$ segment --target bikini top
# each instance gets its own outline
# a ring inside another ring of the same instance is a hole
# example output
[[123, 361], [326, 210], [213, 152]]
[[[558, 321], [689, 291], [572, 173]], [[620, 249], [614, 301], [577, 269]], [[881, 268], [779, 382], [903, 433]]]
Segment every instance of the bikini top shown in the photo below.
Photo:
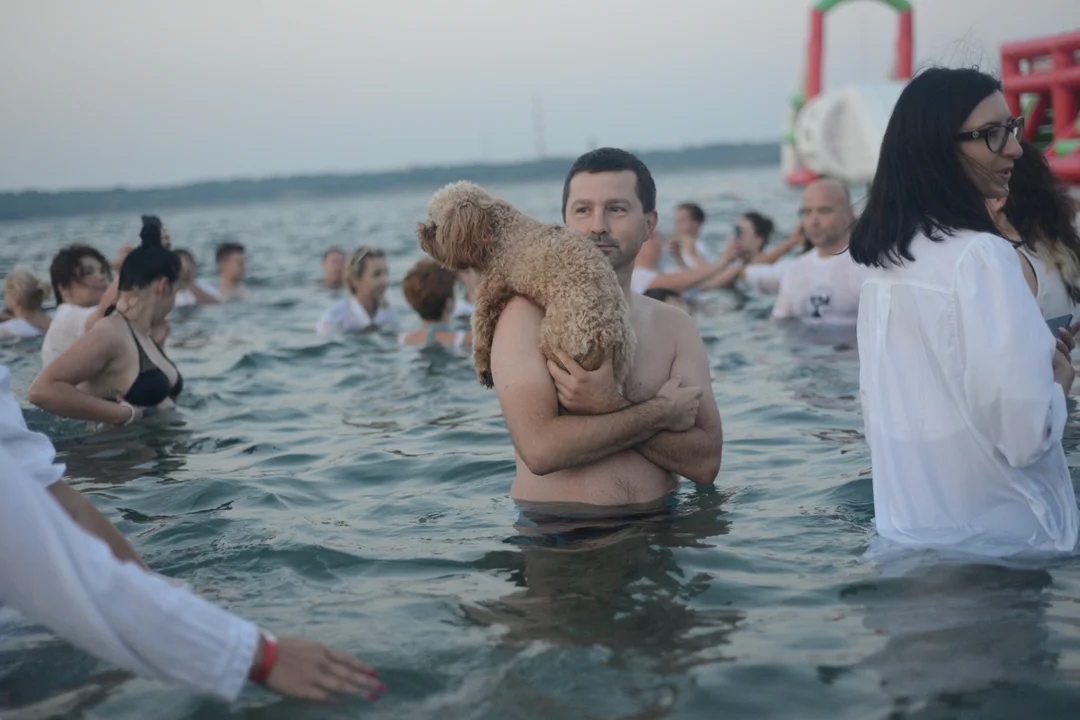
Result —
[[[127, 402], [137, 407], [155, 407], [167, 398], [175, 399], [183, 389], [183, 379], [176, 367], [155, 342], [155, 347], [177, 372], [176, 384], [170, 387], [168, 376], [149, 358], [135, 334], [127, 317], [117, 309], [116, 313], [123, 317], [128, 326], [137, 347], [139, 355], [139, 374], [123, 397]], [[115, 306], [110, 306], [105, 313], [106, 317], [115, 310]]]

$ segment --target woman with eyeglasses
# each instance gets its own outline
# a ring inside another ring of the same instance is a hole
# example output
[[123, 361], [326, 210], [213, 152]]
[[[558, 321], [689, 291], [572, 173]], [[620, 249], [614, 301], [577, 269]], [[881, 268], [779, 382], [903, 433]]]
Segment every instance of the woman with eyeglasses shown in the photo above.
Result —
[[853, 260], [870, 268], [863, 285], [858, 319], [861, 401], [872, 464], [876, 527], [880, 537], [906, 546], [945, 549], [986, 556], [1071, 552], [1077, 545], [1080, 517], [1061, 441], [1074, 374], [1069, 354], [1075, 342], [1067, 331], [1055, 338], [1025, 282], [1018, 255], [996, 226], [986, 202], [1008, 196], [1014, 165], [1023, 152], [1018, 140], [1024, 123], [1011, 115], [997, 80], [974, 69], [930, 69], [912, 79], [900, 96], [888, 124], [865, 211], [857, 222], [849, 245]]
[[384, 251], [376, 248], [361, 247], [350, 256], [345, 269], [345, 282], [350, 296], [333, 304], [319, 320], [316, 327], [317, 332], [325, 334], [339, 333], [364, 332], [396, 325], [397, 319], [393, 309], [387, 304], [385, 296], [389, 283], [389, 273]]
[[35, 379], [27, 395], [31, 403], [60, 416], [124, 426], [158, 411], [172, 408], [183, 387], [183, 377], [152, 337], [152, 327], [161, 324], [173, 307], [180, 274], [180, 258], [173, 252], [163, 247], [161, 222], [147, 216], [141, 234], [142, 244], [127, 255], [122, 264], [117, 289], [117, 300], [93, 326]]
[[1055, 178], [1044, 155], [1037, 147], [1026, 141], [1021, 141], [1023, 155], [1015, 161], [1007, 199], [996, 198], [990, 201], [991, 212], [1004, 237], [1014, 244], [1020, 254], [1022, 269], [1044, 318], [1050, 320], [1070, 315], [1080, 320], [1080, 235], [1074, 222], [1073, 201], [1065, 187]]

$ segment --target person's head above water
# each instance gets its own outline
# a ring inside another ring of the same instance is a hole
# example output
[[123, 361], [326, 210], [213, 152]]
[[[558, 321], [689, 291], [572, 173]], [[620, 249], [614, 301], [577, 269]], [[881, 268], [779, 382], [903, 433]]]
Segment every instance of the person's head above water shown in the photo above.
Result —
[[675, 229], [676, 233], [682, 236], [686, 236], [697, 237], [701, 228], [705, 222], [706, 216], [703, 209], [695, 203], [689, 202], [681, 203], [676, 209], [675, 216]]
[[369, 310], [382, 304], [389, 281], [388, 267], [384, 251], [378, 248], [361, 246], [349, 258], [345, 271], [345, 281], [352, 296]]
[[637, 254], [657, 223], [655, 182], [646, 166], [633, 154], [616, 148], [601, 148], [582, 155], [573, 164], [564, 182], [562, 211], [565, 224], [571, 230], [590, 236], [617, 271], [624, 275], [627, 282]]
[[755, 211], [750, 211], [740, 215], [735, 225], [734, 242], [737, 253], [742, 259], [747, 260], [751, 259], [761, 252], [768, 242], [774, 230], [774, 224], [771, 219]]
[[51, 284], [35, 275], [29, 268], [17, 264], [4, 279], [4, 300], [7, 307], [17, 317], [26, 314], [33, 314], [39, 312], [51, 289]]
[[160, 220], [153, 216], [143, 216], [143, 226], [140, 234], [141, 244], [130, 252], [124, 260], [119, 273], [117, 306], [148, 308], [151, 323], [161, 323], [173, 308], [181, 272], [181, 260], [178, 255], [163, 246], [163, 230]]
[[810, 244], [827, 252], [838, 252], [847, 244], [854, 221], [854, 214], [848, 189], [844, 183], [830, 178], [822, 178], [810, 183], [804, 191], [799, 211], [800, 221], [804, 233]]
[[215, 262], [222, 280], [230, 284], [238, 284], [244, 281], [246, 274], [246, 252], [243, 244], [233, 241], [227, 241], [219, 244], [215, 253]]
[[93, 247], [76, 244], [61, 249], [53, 259], [50, 269], [50, 277], [57, 304], [67, 303], [83, 307], [95, 306], [100, 302], [111, 281], [112, 275], [111, 267], [105, 257]]
[[934, 68], [922, 72], [910, 81], [899, 97], [885, 131], [878, 163], [865, 208], [853, 231], [850, 254], [857, 263], [880, 266], [914, 259], [907, 249], [917, 231], [934, 240], [943, 240], [958, 229], [998, 234], [985, 200], [1007, 196], [1012, 167], [1023, 152], [1017, 140], [1022, 124], [1012, 117], [997, 79], [977, 70]]
[[325, 251], [322, 258], [323, 283], [326, 288], [338, 288], [343, 284], [346, 259], [345, 251], [341, 248], [337, 246], [332, 246]]
[[406, 274], [402, 282], [402, 291], [408, 303], [424, 321], [434, 323], [445, 322], [453, 312], [457, 277], [455, 272], [442, 266], [439, 262], [429, 258], [421, 258]]

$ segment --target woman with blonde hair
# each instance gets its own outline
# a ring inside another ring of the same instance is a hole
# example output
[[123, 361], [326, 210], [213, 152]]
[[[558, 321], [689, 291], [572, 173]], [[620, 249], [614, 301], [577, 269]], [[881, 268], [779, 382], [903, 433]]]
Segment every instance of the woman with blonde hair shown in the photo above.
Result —
[[25, 266], [16, 266], [4, 281], [4, 298], [6, 306], [5, 312], [10, 318], [0, 322], [0, 340], [15, 340], [40, 336], [46, 332], [52, 319], [41, 310], [44, 301], [53, 290], [50, 282], [40, 278]]
[[384, 298], [389, 284], [388, 266], [385, 254], [381, 249], [361, 246], [350, 257], [346, 265], [344, 277], [349, 296], [333, 304], [317, 322], [316, 331], [323, 334], [365, 332], [394, 325], [397, 321], [396, 315]]

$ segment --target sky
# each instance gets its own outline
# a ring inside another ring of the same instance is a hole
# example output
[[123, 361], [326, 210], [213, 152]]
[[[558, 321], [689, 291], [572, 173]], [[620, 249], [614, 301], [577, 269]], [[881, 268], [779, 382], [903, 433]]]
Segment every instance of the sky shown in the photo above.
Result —
[[[201, 180], [380, 170], [423, 165], [531, 159], [539, 154], [534, 118], [539, 97], [545, 155], [573, 156], [599, 144], [639, 149], [675, 148], [715, 142], [777, 140], [784, 130], [789, 96], [802, 85], [810, 0], [301, 0], [0, 0], [0, 191], [171, 186]], [[1080, 28], [1080, 0], [914, 0], [916, 64], [976, 65], [997, 72], [1000, 43]], [[830, 13], [826, 21], [825, 88], [886, 79], [895, 56], [896, 14], [880, 1], [850, 0]]]

